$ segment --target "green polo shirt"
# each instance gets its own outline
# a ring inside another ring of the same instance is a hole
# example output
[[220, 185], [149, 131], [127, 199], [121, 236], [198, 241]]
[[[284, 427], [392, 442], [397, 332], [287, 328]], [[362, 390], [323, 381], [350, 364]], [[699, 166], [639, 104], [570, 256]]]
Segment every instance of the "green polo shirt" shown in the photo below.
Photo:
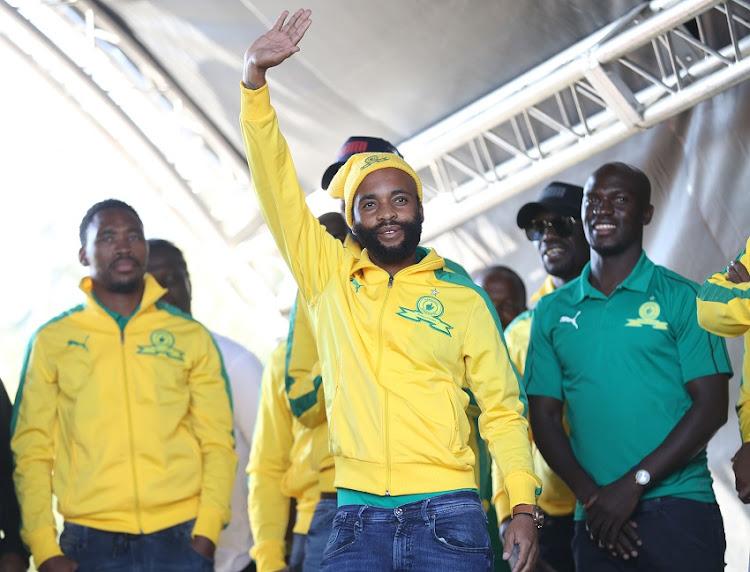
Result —
[[[643, 252], [632, 272], [608, 298], [589, 283], [590, 265], [585, 267], [580, 277], [542, 298], [535, 309], [524, 381], [529, 395], [547, 396], [566, 402], [572, 448], [579, 463], [600, 486], [608, 484], [630, 471], [663, 442], [691, 405], [692, 401], [685, 387], [686, 383], [701, 376], [732, 373], [724, 341], [702, 329], [697, 322], [696, 299], [698, 285], [668, 269], [654, 265]], [[681, 469], [649, 487], [643, 499], [669, 495], [707, 502], [715, 500], [704, 450]], [[585, 516], [579, 502], [575, 518], [582, 520]]]

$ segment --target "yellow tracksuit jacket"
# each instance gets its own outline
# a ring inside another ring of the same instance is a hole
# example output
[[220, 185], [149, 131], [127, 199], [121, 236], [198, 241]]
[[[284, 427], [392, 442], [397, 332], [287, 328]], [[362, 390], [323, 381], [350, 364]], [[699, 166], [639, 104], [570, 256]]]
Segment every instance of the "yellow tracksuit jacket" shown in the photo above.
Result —
[[148, 274], [140, 306], [122, 329], [111, 315], [93, 298], [90, 278], [84, 278], [80, 284], [89, 301], [61, 315], [41, 327], [31, 339], [14, 408], [12, 446], [16, 464], [14, 476], [22, 514], [22, 536], [38, 564], [60, 553], [52, 510], [52, 492], [58, 498], [58, 509], [67, 522], [114, 532], [150, 533], [196, 518], [193, 534], [206, 536], [216, 543], [223, 525], [229, 523], [231, 494], [237, 460], [233, 449], [231, 397], [219, 352], [210, 334], [201, 324], [159, 300], [166, 291]]
[[257, 418], [248, 467], [249, 483], [248, 509], [254, 541], [251, 555], [255, 560], [259, 572], [271, 572], [285, 568], [285, 538], [289, 515], [289, 502], [292, 497], [298, 499], [295, 532], [306, 535], [319, 494], [317, 473], [312, 464], [313, 448], [326, 449], [327, 445], [325, 423], [314, 429], [304, 426], [292, 415], [285, 386], [286, 343], [282, 343], [272, 354], [264, 372]]
[[[534, 471], [542, 480], [543, 488], [537, 504], [548, 514], [555, 516], [571, 515], [574, 511], [576, 504], [575, 495], [555, 472], [549, 466], [533, 442], [532, 451], [534, 462]], [[505, 330], [505, 339], [509, 354], [521, 377], [523, 376], [528, 349], [533, 310], [529, 310], [519, 315]], [[511, 509], [508, 497], [502, 489], [502, 478], [497, 468], [493, 466], [492, 474], [493, 502], [500, 522], [511, 517]], [[531, 302], [536, 302], [542, 297], [556, 289], [549, 275], [540, 288], [531, 298]], [[564, 421], [566, 429], [568, 423]]]
[[[699, 291], [697, 299], [697, 311], [699, 324], [709, 332], [726, 337], [735, 337], [744, 334], [744, 353], [740, 394], [737, 406], [742, 442], [750, 441], [750, 336], [747, 332], [750, 328], [750, 282], [736, 284], [728, 280], [726, 271], [714, 274], [706, 280]], [[750, 245], [749, 238], [746, 247], [736, 258], [747, 268], [750, 269], [750, 257], [747, 252]]]
[[241, 125], [251, 173], [263, 216], [308, 305], [319, 350], [329, 426], [329, 447], [335, 458], [336, 486], [379, 495], [417, 494], [475, 487], [474, 455], [468, 445], [469, 423], [465, 412], [469, 397], [461, 388], [466, 380], [483, 412], [479, 426], [501, 468], [512, 505], [535, 502], [539, 481], [533, 473], [527, 425], [519, 386], [497, 324], [498, 318], [485, 294], [469, 280], [446, 270], [444, 260], [433, 251], [419, 248], [419, 262], [392, 276], [371, 262], [365, 250], [358, 259], [327, 233], [307, 207], [287, 146], [270, 103], [267, 85], [256, 91], [242, 88]]

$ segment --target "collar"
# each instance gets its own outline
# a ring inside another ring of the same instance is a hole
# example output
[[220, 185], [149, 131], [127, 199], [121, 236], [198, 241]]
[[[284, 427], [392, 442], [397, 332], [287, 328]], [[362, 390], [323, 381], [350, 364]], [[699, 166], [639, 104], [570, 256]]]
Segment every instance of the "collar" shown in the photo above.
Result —
[[[655, 266], [653, 262], [646, 256], [645, 251], [642, 251], [638, 261], [631, 272], [625, 280], [617, 286], [610, 297], [615, 294], [618, 290], [623, 289], [640, 292], [647, 292], [649, 286], [654, 272]], [[591, 270], [589, 261], [583, 269], [579, 278], [579, 282], [576, 287], [576, 293], [575, 302], [580, 303], [584, 298], [588, 298], [608, 299], [605, 295], [591, 285], [590, 280]]]
[[[445, 263], [444, 259], [436, 253], [434, 249], [418, 246], [417, 249], [417, 263], [407, 267], [398, 272], [398, 274], [415, 272], [429, 270], [436, 270], [444, 267]], [[360, 256], [352, 267], [350, 273], [351, 276], [369, 269], [375, 268], [381, 271], [386, 272], [369, 259], [368, 251], [365, 249], [361, 251]]]
[[[137, 314], [145, 308], [151, 306], [163, 296], [167, 291], [147, 272], [144, 277], [145, 284], [144, 291], [141, 301], [137, 309], [133, 315]], [[93, 290], [93, 282], [91, 278], [87, 276], [82, 279], [79, 284], [79, 288], [85, 293], [90, 302], [93, 302], [93, 305], [107, 311], [98, 301], [94, 295]]]

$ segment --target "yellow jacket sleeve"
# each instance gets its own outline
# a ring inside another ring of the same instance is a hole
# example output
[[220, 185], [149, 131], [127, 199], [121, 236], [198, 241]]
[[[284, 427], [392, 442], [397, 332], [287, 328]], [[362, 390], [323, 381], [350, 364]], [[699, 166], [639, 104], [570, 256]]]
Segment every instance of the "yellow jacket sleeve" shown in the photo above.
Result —
[[254, 541], [250, 554], [255, 560], [259, 572], [276, 571], [285, 567], [285, 537], [289, 516], [289, 498], [282, 490], [281, 484], [284, 476], [291, 464], [290, 453], [293, 443], [292, 416], [286, 401], [284, 385], [284, 367], [286, 352], [285, 342], [273, 352], [267, 365], [262, 380], [260, 401], [248, 467], [249, 486], [248, 510]]
[[255, 91], [242, 87], [240, 121], [242, 134], [252, 181], [263, 217], [282, 255], [297, 283], [303, 297], [309, 305], [314, 304], [330, 278], [335, 275], [344, 256], [351, 256], [341, 243], [330, 235], [313, 215], [307, 206], [286, 141], [279, 130], [277, 116], [270, 104], [270, 97], [267, 84]]
[[[533, 472], [533, 464], [528, 433], [529, 428], [521, 398], [525, 396], [510, 360], [498, 326], [497, 330], [487, 331], [486, 327], [467, 327], [466, 350], [466, 380], [482, 411], [479, 419], [480, 433], [488, 443], [493, 457], [503, 477], [503, 488], [509, 495], [511, 507], [520, 504], [535, 504], [542, 484]], [[475, 304], [473, 318], [483, 324], [497, 320], [485, 302]]]
[[285, 384], [292, 414], [303, 424], [308, 427], [313, 427], [326, 422], [326, 416], [320, 367], [314, 331], [310, 315], [305, 301], [299, 290], [291, 313], [287, 341], [285, 369]]
[[236, 474], [237, 458], [234, 448], [233, 423], [229, 381], [223, 366], [220, 352], [209, 332], [203, 329], [203, 342], [206, 346], [190, 372], [189, 380], [190, 400], [189, 418], [195, 435], [201, 447], [203, 477], [198, 510], [192, 534], [205, 536], [217, 544], [223, 527], [229, 523], [231, 516], [231, 495]]
[[[743, 373], [737, 409], [743, 443], [750, 440], [750, 381], [750, 336], [747, 331], [750, 327], [750, 282], [734, 283], [728, 280], [726, 271], [710, 276], [700, 288], [697, 299], [697, 312], [699, 324], [707, 331], [725, 337], [734, 337], [745, 334], [744, 345]], [[747, 250], [750, 245], [750, 238], [745, 248], [737, 258], [745, 267], [750, 269], [750, 257]]]
[[14, 453], [15, 465], [14, 478], [21, 511], [21, 535], [24, 542], [30, 549], [37, 567], [49, 558], [63, 554], [57, 542], [57, 533], [52, 508], [52, 479], [58, 386], [56, 369], [44, 353], [44, 331], [32, 337], [24, 363], [21, 382], [14, 405], [11, 447]]

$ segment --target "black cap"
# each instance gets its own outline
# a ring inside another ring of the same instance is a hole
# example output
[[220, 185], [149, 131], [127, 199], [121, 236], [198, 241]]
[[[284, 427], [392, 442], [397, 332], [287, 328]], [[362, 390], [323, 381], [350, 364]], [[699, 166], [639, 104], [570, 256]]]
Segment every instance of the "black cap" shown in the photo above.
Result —
[[524, 230], [540, 211], [545, 210], [564, 216], [571, 216], [580, 220], [583, 194], [583, 187], [562, 182], [554, 181], [545, 188], [536, 202], [528, 203], [522, 206], [517, 215], [517, 226]]
[[352, 155], [359, 153], [365, 153], [369, 152], [380, 153], [392, 153], [403, 157], [396, 147], [389, 142], [380, 138], [360, 136], [349, 137], [339, 151], [335, 162], [328, 167], [323, 175], [321, 185], [324, 190], [328, 188], [332, 179], [338, 171]]

